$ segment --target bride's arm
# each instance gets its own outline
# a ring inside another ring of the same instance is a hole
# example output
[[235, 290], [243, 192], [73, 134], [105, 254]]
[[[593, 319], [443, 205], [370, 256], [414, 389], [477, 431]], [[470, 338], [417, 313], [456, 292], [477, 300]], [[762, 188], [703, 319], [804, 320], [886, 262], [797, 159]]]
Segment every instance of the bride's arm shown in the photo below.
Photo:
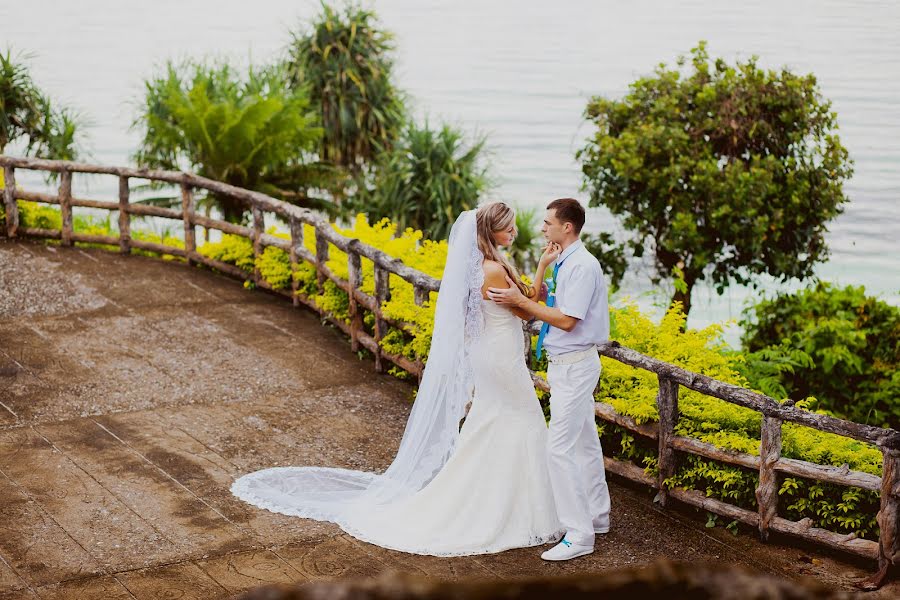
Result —
[[[488, 299], [487, 292], [488, 288], [501, 288], [505, 289], [510, 287], [505, 269], [498, 263], [491, 261], [484, 261], [483, 265], [484, 277], [484, 283], [481, 289], [482, 295], [484, 299]], [[509, 307], [511, 311], [518, 317], [524, 320], [529, 320], [532, 316], [526, 311], [517, 307]]]
[[541, 290], [546, 272], [549, 265], [556, 261], [560, 253], [560, 249], [558, 244], [550, 243], [543, 248], [543, 252], [538, 263], [534, 278], [533, 293], [527, 297], [532, 300], [536, 301], [541, 301]]
[[527, 297], [535, 301], [540, 301], [541, 288], [544, 283], [544, 278], [547, 266], [539, 263], [534, 276], [532, 290], [532, 294]]

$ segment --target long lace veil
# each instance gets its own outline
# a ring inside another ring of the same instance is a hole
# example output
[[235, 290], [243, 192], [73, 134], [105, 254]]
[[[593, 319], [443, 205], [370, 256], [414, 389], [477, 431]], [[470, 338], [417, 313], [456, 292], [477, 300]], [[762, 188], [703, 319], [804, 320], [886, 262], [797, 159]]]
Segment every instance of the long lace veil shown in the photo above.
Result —
[[359, 527], [359, 510], [366, 510], [407, 497], [427, 485], [446, 463], [454, 449], [459, 436], [459, 423], [473, 391], [473, 374], [467, 350], [483, 329], [480, 288], [483, 284], [482, 255], [477, 247], [475, 210], [461, 213], [451, 230], [447, 259], [438, 296], [431, 347], [421, 383], [395, 459], [383, 474], [326, 467], [275, 467], [248, 474], [233, 482], [231, 491], [244, 501], [275, 512], [341, 524], [352, 519], [354, 529]]

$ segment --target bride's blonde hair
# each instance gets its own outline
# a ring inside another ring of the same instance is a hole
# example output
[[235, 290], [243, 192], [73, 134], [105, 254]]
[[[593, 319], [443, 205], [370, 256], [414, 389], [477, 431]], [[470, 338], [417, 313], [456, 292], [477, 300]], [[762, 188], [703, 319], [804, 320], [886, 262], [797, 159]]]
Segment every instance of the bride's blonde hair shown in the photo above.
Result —
[[480, 207], [476, 213], [477, 245], [486, 260], [494, 261], [500, 264], [522, 293], [527, 296], [533, 296], [532, 289], [523, 283], [515, 267], [498, 248], [494, 238], [494, 232], [504, 231], [515, 224], [515, 213], [512, 208], [502, 202], [493, 202]]

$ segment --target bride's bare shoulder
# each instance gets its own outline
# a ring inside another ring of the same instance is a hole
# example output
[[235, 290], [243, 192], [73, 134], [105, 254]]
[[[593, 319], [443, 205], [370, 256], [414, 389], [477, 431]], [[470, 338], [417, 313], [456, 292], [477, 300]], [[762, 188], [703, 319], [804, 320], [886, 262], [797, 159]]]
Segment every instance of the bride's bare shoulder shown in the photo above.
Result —
[[492, 279], [498, 279], [501, 281], [506, 281], [506, 271], [501, 264], [494, 260], [487, 260], [480, 264], [483, 271], [484, 269], [484, 276], [485, 280]]
[[486, 276], [492, 276], [501, 275], [505, 273], [505, 269], [499, 262], [491, 260], [484, 260], [482, 264], [483, 270]]
[[498, 262], [490, 260], [483, 261], [484, 283], [483, 289], [485, 290], [489, 287], [502, 288], [510, 287], [506, 281], [507, 274], [503, 266]]

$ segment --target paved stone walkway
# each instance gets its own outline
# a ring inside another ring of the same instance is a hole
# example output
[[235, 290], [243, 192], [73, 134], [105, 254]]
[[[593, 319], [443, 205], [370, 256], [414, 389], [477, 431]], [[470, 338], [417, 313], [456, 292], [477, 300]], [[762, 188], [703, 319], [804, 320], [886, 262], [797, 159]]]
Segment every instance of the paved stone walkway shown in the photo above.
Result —
[[[263, 292], [245, 290], [237, 283], [207, 271], [142, 257], [125, 257], [95, 249], [66, 249], [34, 243], [0, 240], [0, 598], [220, 598], [259, 584], [371, 575], [390, 569], [450, 578], [465, 576], [505, 577], [595, 571], [660, 558], [733, 563], [788, 577], [808, 575], [843, 589], [872, 567], [838, 560], [797, 546], [758, 543], [749, 531], [738, 536], [705, 528], [702, 513], [657, 510], [648, 491], [612, 481], [614, 530], [599, 541], [594, 555], [564, 564], [542, 563], [535, 548], [479, 557], [443, 559], [387, 551], [349, 538], [333, 525], [277, 515], [248, 506], [230, 495], [228, 486], [239, 474], [274, 465], [325, 465], [372, 469], [384, 469], [395, 452], [410, 406], [412, 387], [374, 372], [372, 362], [358, 359], [340, 333], [322, 326], [315, 315]], [[887, 597], [900, 591], [894, 583], [880, 595]]]

